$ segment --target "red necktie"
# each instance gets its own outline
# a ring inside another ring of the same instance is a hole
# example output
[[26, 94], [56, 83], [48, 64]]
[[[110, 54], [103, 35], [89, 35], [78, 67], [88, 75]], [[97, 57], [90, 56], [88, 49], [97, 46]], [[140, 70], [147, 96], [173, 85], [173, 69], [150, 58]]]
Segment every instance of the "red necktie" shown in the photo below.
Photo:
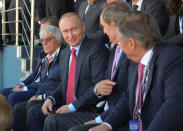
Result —
[[53, 57], [51, 56], [49, 57], [47, 57], [47, 68], [48, 68], [50, 63], [53, 59]]
[[70, 66], [69, 74], [68, 78], [67, 89], [66, 100], [66, 104], [70, 104], [70, 103], [74, 102], [74, 94], [75, 80], [75, 75], [76, 61], [76, 49], [72, 48], [72, 58]]
[[[143, 99], [141, 90], [143, 75], [144, 65], [140, 63], [139, 62], [138, 69], [138, 82], [137, 91], [137, 95], [136, 100], [137, 98], [136, 103], [134, 109], [133, 116], [133, 120], [137, 119], [136, 118], [136, 114], [137, 112], [140, 113], [138, 111], [139, 109], [141, 114], [142, 104], [142, 99]], [[142, 131], [142, 122], [140, 118], [140, 131]]]

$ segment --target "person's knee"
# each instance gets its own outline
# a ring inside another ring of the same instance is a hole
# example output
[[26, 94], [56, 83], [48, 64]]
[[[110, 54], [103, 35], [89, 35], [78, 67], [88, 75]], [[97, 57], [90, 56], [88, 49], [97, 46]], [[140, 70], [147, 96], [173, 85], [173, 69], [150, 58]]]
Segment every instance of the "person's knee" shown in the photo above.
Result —
[[16, 100], [16, 94], [18, 93], [15, 92], [13, 92], [8, 95], [8, 100], [12, 106], [18, 103], [16, 103], [17, 98]]
[[14, 88], [4, 88], [6, 89], [1, 89], [0, 92], [0, 94], [4, 95], [8, 100], [8, 98], [9, 94], [13, 91], [10, 91]]
[[44, 125], [45, 129], [47, 126], [51, 127], [55, 125], [56, 123], [55, 115], [49, 115], [45, 120]]

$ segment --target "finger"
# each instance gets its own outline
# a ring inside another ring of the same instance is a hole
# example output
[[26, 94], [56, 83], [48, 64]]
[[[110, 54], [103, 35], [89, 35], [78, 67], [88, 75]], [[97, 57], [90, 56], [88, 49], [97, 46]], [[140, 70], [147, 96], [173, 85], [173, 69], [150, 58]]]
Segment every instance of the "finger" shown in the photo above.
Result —
[[61, 107], [55, 112], [57, 113], [61, 113], [62, 109], [62, 107]]
[[52, 104], [49, 104], [48, 108], [51, 113], [53, 110]]
[[113, 90], [109, 91], [103, 90], [105, 91], [101, 91], [101, 94], [105, 96], [108, 95], [109, 95], [113, 92], [111, 91]]
[[16, 90], [16, 88], [13, 88], [12, 91], [15, 92]]
[[116, 82], [112, 81], [107, 79], [107, 80], [102, 81], [102, 84], [113, 85], [113, 86], [116, 85]]
[[43, 106], [43, 111], [45, 115], [49, 115], [50, 113], [47, 107], [47, 105]]

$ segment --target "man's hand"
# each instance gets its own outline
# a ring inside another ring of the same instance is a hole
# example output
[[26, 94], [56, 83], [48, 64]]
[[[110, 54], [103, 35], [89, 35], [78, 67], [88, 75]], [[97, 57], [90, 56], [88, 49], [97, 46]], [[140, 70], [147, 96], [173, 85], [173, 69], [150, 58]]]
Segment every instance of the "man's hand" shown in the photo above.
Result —
[[36, 96], [32, 96], [28, 101], [29, 102], [33, 100], [39, 100], [38, 96], [34, 95]]
[[70, 110], [68, 106], [69, 105], [63, 105], [63, 106], [59, 108], [56, 112], [57, 113], [66, 113], [70, 112]]
[[20, 85], [17, 85], [14, 89], [13, 87], [12, 91], [15, 92], [23, 91], [23, 86], [19, 84]]
[[89, 129], [89, 131], [110, 131], [110, 129], [107, 125], [103, 124], [100, 125]]
[[110, 80], [103, 80], [99, 82], [96, 84], [96, 93], [100, 95], [107, 96], [109, 96], [112, 92], [113, 87], [116, 85], [116, 82], [114, 82]]
[[97, 124], [95, 120], [91, 120], [89, 121], [84, 123], [85, 125], [90, 124]]
[[51, 99], [47, 99], [44, 103], [42, 107], [42, 110], [43, 114], [48, 115], [53, 111], [53, 104]]

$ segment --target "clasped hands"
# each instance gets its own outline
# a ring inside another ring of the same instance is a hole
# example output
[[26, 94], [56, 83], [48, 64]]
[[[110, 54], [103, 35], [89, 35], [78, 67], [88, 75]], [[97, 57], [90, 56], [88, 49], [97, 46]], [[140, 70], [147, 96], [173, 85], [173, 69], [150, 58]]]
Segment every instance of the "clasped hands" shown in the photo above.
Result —
[[[47, 99], [44, 103], [42, 107], [42, 112], [46, 115], [50, 115], [53, 111], [53, 104], [51, 99]], [[70, 110], [68, 106], [69, 105], [64, 105], [62, 106], [58, 109], [57, 109], [55, 113], [66, 113], [70, 112]]]

